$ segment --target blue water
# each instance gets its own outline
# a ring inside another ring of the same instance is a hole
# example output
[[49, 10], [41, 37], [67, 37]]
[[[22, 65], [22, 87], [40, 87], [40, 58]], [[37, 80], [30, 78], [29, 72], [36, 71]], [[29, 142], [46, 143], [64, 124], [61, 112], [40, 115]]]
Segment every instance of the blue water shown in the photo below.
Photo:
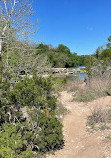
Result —
[[82, 66], [77, 66], [73, 68], [85, 68], [87, 66], [84, 65]]
[[[78, 72], [74, 74], [77, 75], [80, 80], [84, 81], [87, 76], [87, 74], [82, 72]], [[69, 76], [68, 79], [73, 81], [74, 79], [75, 81], [75, 76]], [[77, 66], [73, 68], [85, 68], [87, 66], [84, 65], [82, 66]]]
[[77, 77], [78, 76], [80, 80], [84, 81], [87, 75], [84, 73], [77, 73]]
[[[84, 81], [87, 76], [85, 73], [76, 73], [76, 74], [80, 80]], [[73, 75], [74, 76], [70, 75], [72, 76], [67, 76], [67, 80], [73, 81], [77, 79], [77, 77]]]

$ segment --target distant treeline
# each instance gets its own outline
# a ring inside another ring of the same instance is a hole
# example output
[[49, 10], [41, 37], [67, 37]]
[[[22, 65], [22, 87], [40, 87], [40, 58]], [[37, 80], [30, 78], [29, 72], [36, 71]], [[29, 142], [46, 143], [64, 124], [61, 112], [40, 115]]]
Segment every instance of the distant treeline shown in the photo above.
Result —
[[65, 68], [78, 66], [85, 65], [86, 59], [90, 56], [86, 55], [82, 55], [80, 56], [76, 54], [78, 53], [73, 52], [75, 53], [71, 53], [70, 49], [66, 46], [62, 44], [59, 44], [58, 47], [55, 48], [50, 45], [44, 44], [40, 43], [42, 44], [40, 44], [36, 47], [37, 51], [37, 54], [43, 54], [47, 55], [48, 59], [48, 61], [51, 65], [51, 67], [65, 67]]

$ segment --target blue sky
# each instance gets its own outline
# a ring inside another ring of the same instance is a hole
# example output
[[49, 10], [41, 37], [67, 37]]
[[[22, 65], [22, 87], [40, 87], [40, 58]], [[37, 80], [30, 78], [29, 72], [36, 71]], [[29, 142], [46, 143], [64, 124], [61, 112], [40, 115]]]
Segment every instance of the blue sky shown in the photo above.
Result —
[[36, 12], [36, 13], [33, 17], [33, 21], [37, 18], [39, 18], [39, 22], [40, 28], [36, 34], [36, 36], [35, 40], [39, 42], [43, 42], [47, 44], [52, 44], [55, 48], [59, 44], [63, 44], [67, 46], [72, 51], [70, 52], [75, 52], [79, 55], [87, 54], [91, 54], [94, 53], [97, 47], [102, 45], [107, 42], [107, 38], [111, 35], [111, 12], [110, 14], [111, 6], [111, 0], [34, 0], [33, 7], [33, 8]]

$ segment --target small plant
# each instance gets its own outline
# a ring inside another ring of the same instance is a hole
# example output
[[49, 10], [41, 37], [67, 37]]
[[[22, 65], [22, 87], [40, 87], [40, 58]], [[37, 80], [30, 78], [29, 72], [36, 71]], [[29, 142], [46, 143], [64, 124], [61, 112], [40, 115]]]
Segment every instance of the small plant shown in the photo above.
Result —
[[111, 87], [108, 87], [106, 90], [106, 94], [109, 96], [111, 96]]
[[61, 119], [61, 117], [62, 119], [64, 115], [67, 114], [68, 111], [60, 102], [56, 110], [56, 113], [57, 117]]
[[60, 91], [64, 89], [65, 85], [67, 82], [67, 81], [66, 77], [62, 76], [53, 76], [52, 79], [53, 86], [56, 92]]
[[98, 129], [103, 130], [107, 128], [109, 128], [107, 129], [111, 128], [111, 108], [107, 107], [102, 107], [102, 104], [100, 107], [100, 105], [96, 107], [91, 111], [91, 114], [88, 118], [87, 124], [89, 128], [90, 127], [89, 129], [93, 130], [97, 129], [96, 130]]

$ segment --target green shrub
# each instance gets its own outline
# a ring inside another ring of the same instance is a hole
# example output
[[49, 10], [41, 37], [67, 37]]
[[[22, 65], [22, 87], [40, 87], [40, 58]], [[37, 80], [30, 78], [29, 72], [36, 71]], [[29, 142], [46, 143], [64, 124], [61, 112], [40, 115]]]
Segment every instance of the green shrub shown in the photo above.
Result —
[[[36, 158], [36, 156], [32, 150], [31, 149], [27, 149], [27, 150], [22, 152], [21, 154], [16, 157], [18, 158]], [[37, 158], [39, 158], [39, 155], [37, 153]], [[41, 157], [41, 156], [40, 155], [40, 157]]]
[[61, 148], [63, 144], [63, 136], [61, 132], [62, 128], [62, 124], [57, 119], [53, 117], [52, 117], [48, 119], [44, 124], [42, 128], [39, 133], [40, 136], [37, 139], [37, 144], [38, 146], [40, 151], [43, 152], [44, 152], [57, 149]]
[[16, 106], [21, 107], [27, 106], [31, 106], [40, 107], [42, 109], [46, 108], [51, 108], [53, 111], [56, 107], [56, 98], [55, 98], [51, 95], [52, 91], [52, 84], [50, 79], [45, 79], [41, 77], [35, 77], [31, 79], [27, 78], [23, 79], [25, 80], [19, 82], [15, 84], [15, 86], [11, 92], [9, 93], [9, 97], [11, 104], [16, 104]]
[[[4, 120], [1, 116], [1, 124], [0, 129], [1, 127], [0, 140], [0, 156], [4, 158], [15, 157], [28, 158], [35, 157], [31, 155], [33, 155], [37, 156], [49, 151], [58, 149], [62, 147], [64, 142], [63, 141], [62, 126], [61, 122], [57, 119], [55, 115], [56, 113], [55, 111], [57, 107], [57, 102], [56, 104], [57, 99], [52, 94], [52, 90], [53, 90], [51, 81], [48, 77], [48, 79], [44, 79], [35, 75], [34, 75], [32, 79], [26, 78], [25, 78], [14, 85], [14, 87], [9, 87], [7, 92], [4, 98], [6, 101], [1, 100], [0, 105], [0, 110], [2, 110], [1, 114], [4, 116]], [[47, 114], [48, 111], [48, 116]]]
[[[16, 158], [14, 157], [28, 158], [28, 157], [31, 158], [32, 156], [33, 155], [34, 155], [31, 149], [27, 149], [26, 152], [23, 148], [25, 143], [25, 139], [24, 139], [21, 131], [20, 130], [20, 126], [18, 129], [18, 124], [14, 125], [15, 124], [6, 124], [6, 123], [1, 126], [3, 127], [0, 127], [1, 132], [0, 133], [0, 157], [5, 158]], [[25, 155], [23, 156], [21, 157], [21, 155]]]
[[60, 75], [56, 74], [58, 75], [53, 75], [52, 80], [53, 86], [55, 91], [57, 92], [62, 90], [63, 88], [64, 90], [64, 87], [67, 82], [67, 81], [66, 77], [59, 74]]
[[36, 147], [39, 152], [44, 152], [53, 150], [58, 149], [63, 146], [63, 142], [62, 125], [60, 121], [55, 117], [53, 112], [50, 112], [49, 114], [49, 118], [46, 117], [46, 111], [42, 110], [42, 111], [39, 109], [30, 109], [29, 108], [28, 113], [36, 130], [34, 131], [33, 132], [34, 137], [33, 138], [33, 143], [35, 147]]

